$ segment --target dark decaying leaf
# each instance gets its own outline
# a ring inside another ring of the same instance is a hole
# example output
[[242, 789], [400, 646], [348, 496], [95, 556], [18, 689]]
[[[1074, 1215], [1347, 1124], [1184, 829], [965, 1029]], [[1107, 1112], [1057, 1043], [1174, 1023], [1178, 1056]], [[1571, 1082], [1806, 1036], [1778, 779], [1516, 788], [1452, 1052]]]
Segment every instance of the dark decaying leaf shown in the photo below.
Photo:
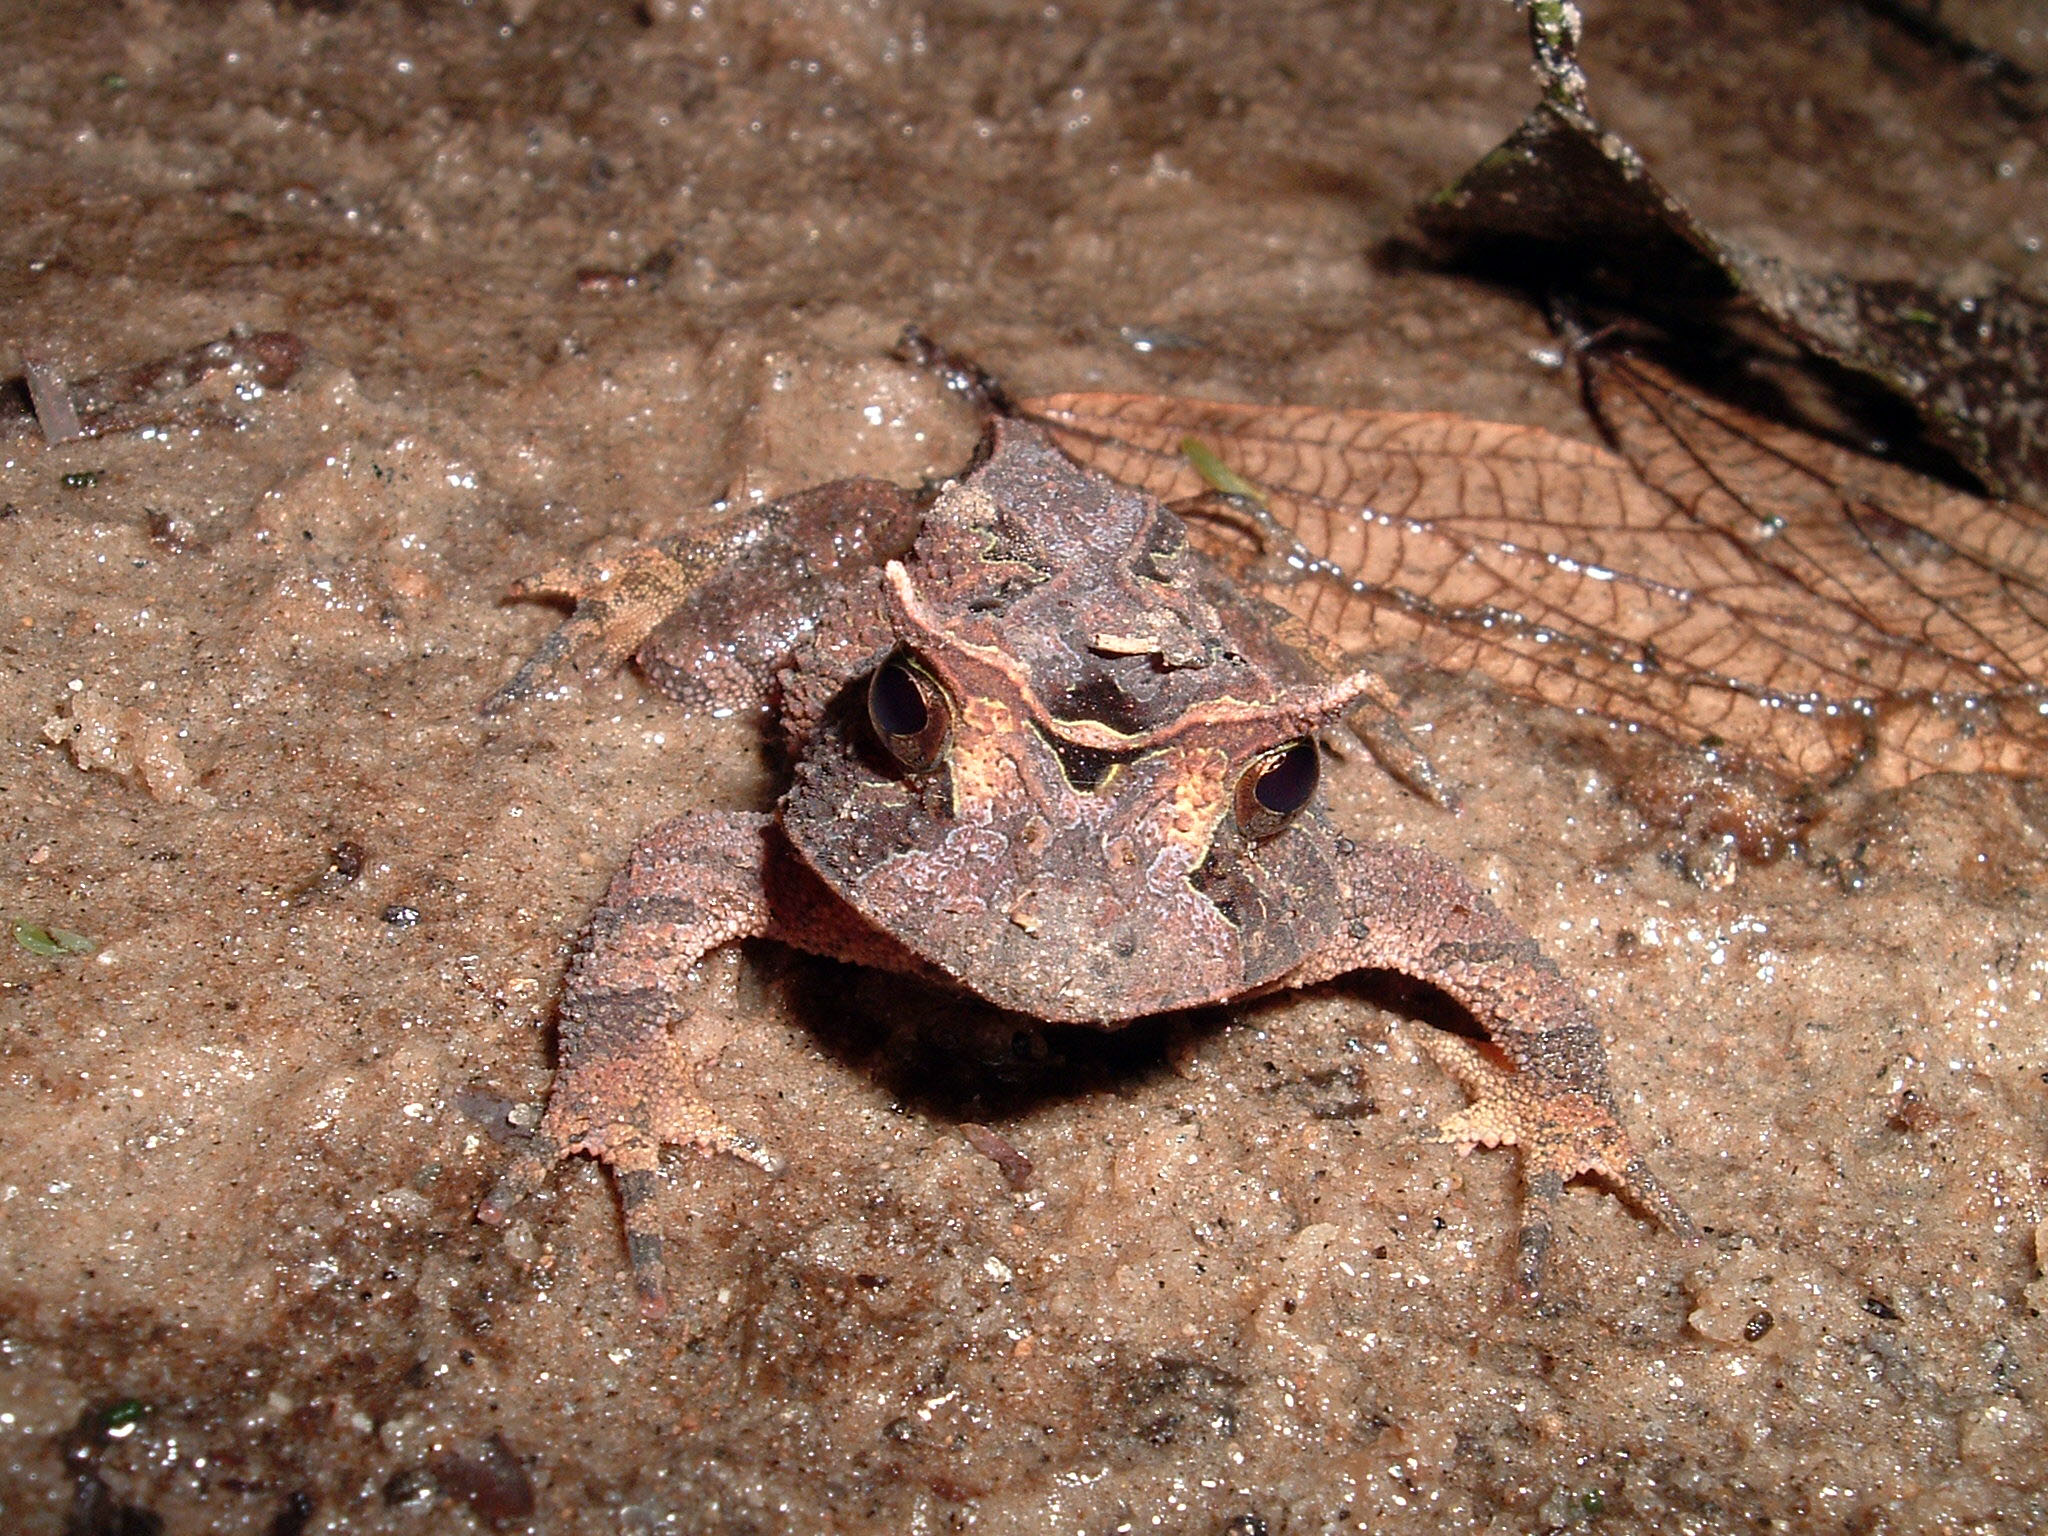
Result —
[[1454, 261], [1515, 274], [1518, 281], [1574, 292], [1654, 318], [1697, 324], [1716, 306], [1734, 300], [1816, 356], [1866, 376], [1910, 403], [1928, 436], [1997, 493], [2048, 505], [2048, 304], [2011, 284], [1993, 284], [1969, 295], [1911, 282], [1868, 282], [1798, 270], [1719, 238], [1653, 176], [1634, 149], [1592, 116], [1576, 57], [1576, 17], [1569, 5], [1542, 0], [1530, 5], [1532, 38], [1545, 97], [1515, 133], [1417, 214], [1422, 225]]
[[[1697, 395], [1641, 357], [1593, 354], [1585, 359], [1589, 395], [1620, 453], [1529, 427], [1480, 422], [1453, 415], [1253, 406], [1134, 395], [1059, 395], [1023, 404], [1080, 461], [1187, 508], [1196, 539], [1275, 603], [1345, 651], [1408, 652], [1445, 671], [1477, 671], [1521, 697], [1656, 729], [1682, 742], [1712, 744], [1781, 774], [1822, 782], [1859, 770], [1867, 783], [1891, 787], [1935, 771], [2048, 775], [2048, 519], [2024, 506], [1982, 500]], [[1219, 493], [1184, 450], [1192, 438], [1255, 488], [1264, 510]], [[1260, 524], [1278, 524], [1299, 546], [1274, 550]]]

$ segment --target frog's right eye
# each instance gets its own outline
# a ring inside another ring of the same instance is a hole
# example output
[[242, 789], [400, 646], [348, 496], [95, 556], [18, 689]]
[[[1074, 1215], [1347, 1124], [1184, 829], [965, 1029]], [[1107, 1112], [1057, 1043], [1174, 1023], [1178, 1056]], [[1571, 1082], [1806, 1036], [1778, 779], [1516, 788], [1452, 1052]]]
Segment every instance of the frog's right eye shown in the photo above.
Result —
[[1320, 769], [1318, 747], [1314, 737], [1301, 737], [1256, 759], [1239, 778], [1234, 815], [1246, 836], [1258, 841], [1278, 834], [1308, 805], [1317, 787]]
[[869, 721], [876, 736], [893, 758], [908, 772], [923, 772], [933, 767], [944, 753], [951, 731], [951, 706], [940, 686], [912, 662], [900, 654], [881, 664], [869, 682], [867, 702]]

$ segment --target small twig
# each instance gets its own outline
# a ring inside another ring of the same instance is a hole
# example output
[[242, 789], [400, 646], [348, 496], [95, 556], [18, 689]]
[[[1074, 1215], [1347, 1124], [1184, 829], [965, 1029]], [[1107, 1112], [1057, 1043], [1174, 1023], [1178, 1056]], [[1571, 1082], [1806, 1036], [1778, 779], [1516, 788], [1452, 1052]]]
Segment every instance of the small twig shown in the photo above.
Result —
[[24, 377], [38, 423], [48, 443], [55, 444], [80, 438], [86, 435], [72, 400], [70, 389], [61, 373], [54, 365], [42, 360], [24, 357], [23, 362]]

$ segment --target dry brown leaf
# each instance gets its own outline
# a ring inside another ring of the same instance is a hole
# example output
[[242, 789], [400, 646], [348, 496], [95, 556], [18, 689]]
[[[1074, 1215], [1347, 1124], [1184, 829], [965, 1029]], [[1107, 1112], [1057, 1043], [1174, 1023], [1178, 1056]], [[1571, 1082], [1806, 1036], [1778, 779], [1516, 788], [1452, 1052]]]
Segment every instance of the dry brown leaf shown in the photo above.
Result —
[[1802, 269], [1729, 240], [1702, 221], [1623, 138], [1592, 114], [1587, 76], [1577, 60], [1581, 15], [1565, 0], [1535, 0], [1526, 7], [1542, 99], [1513, 135], [1415, 213], [1441, 258], [1557, 299], [1569, 294], [1686, 328], [1743, 328], [1758, 316], [1804, 351], [1864, 377], [1911, 406], [1928, 438], [1998, 493], [2048, 503], [2048, 303], [2019, 285], [1955, 277], [1940, 281], [1876, 280]]
[[[1620, 354], [1587, 358], [1589, 390], [1619, 453], [1531, 428], [1448, 415], [1240, 405], [1138, 395], [1064, 394], [1024, 404], [1080, 462], [1188, 508], [1196, 540], [1317, 634], [1346, 652], [1410, 652], [1447, 671], [1478, 671], [1520, 697], [1655, 729], [1683, 742], [1719, 745], [1799, 779], [1832, 780], [1860, 768], [1866, 782], [1891, 787], [1935, 771], [2048, 775], [2048, 518], [2022, 505], [1981, 500], [1693, 394], [1647, 360]], [[1281, 550], [1187, 458], [1192, 439], [1250, 484], [1297, 547]]]

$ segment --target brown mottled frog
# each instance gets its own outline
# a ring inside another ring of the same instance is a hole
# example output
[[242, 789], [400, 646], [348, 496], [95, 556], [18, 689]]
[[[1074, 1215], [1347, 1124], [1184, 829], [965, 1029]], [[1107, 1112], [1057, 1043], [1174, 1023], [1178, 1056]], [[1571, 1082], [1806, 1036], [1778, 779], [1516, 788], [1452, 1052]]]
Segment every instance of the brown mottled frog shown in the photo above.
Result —
[[1341, 837], [1318, 804], [1319, 734], [1357, 707], [1391, 708], [1391, 695], [1370, 671], [1340, 676], [1285, 640], [1285, 622], [1192, 547], [1185, 523], [1161, 503], [1075, 466], [1028, 422], [997, 420], [972, 471], [923, 494], [865, 479], [830, 484], [777, 502], [721, 544], [682, 539], [541, 577], [521, 590], [573, 597], [576, 612], [488, 708], [531, 694], [566, 657], [635, 658], [658, 688], [697, 706], [776, 708], [793, 768], [776, 813], [694, 812], [657, 827], [637, 848], [588, 925], [560, 1010], [559, 1066], [543, 1121], [479, 1208], [497, 1223], [563, 1159], [578, 1152], [603, 1158], [618, 1182], [634, 1279], [648, 1311], [663, 1309], [662, 1245], [648, 1203], [665, 1143], [732, 1154], [773, 1172], [780, 1159], [726, 1123], [696, 1079], [723, 1039], [693, 1007], [692, 969], [714, 948], [752, 937], [961, 989], [1034, 1018], [1112, 1028], [1139, 1017], [1310, 985], [1366, 968], [1393, 970], [1438, 987], [1470, 1013], [1484, 1041], [1428, 1030], [1430, 1052], [1475, 1100], [1437, 1133], [1445, 1143], [1519, 1146], [1529, 1195], [1518, 1278], [1536, 1291], [1563, 1183], [1586, 1172], [1602, 1175], [1684, 1237], [1693, 1226], [1634, 1151], [1619, 1121], [1600, 1035], [1577, 990], [1535, 944], [1454, 868], [1426, 851]]

